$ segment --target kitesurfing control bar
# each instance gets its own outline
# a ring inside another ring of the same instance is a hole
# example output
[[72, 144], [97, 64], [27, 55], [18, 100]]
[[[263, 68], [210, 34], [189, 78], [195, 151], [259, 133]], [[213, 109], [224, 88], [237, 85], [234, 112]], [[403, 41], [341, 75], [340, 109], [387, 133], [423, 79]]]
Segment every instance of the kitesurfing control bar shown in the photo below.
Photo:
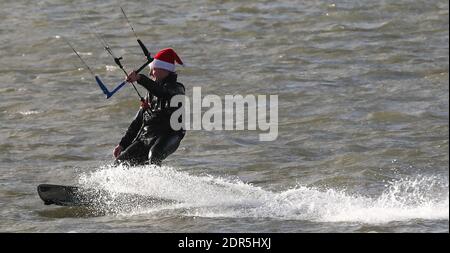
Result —
[[137, 39], [137, 43], [138, 42], [140, 46], [143, 51], [144, 55], [146, 56], [148, 60], [154, 60], [151, 57], [149, 52], [143, 43], [140, 39]]
[[[126, 14], [122, 7], [121, 6], [121, 10], [126, 20], [134, 34], [137, 39], [137, 41], [146, 57], [147, 61], [137, 70], [134, 72], [138, 73], [143, 70], [146, 66], [150, 64], [153, 60], [150, 53], [144, 44], [138, 37]], [[105, 94], [106, 94], [108, 100], [109, 96], [110, 97], [122, 87], [125, 85], [126, 81], [123, 82], [116, 87], [113, 91], [109, 92], [105, 85], [104, 84], [101, 80], [101, 79], [96, 76], [95, 80], [96, 78], [97, 83]], [[115, 57], [104, 39], [100, 37], [100, 39], [103, 43], [105, 47], [105, 48], [113, 57], [116, 64], [121, 68], [124, 73], [128, 76], [127, 72], [124, 69], [120, 61], [123, 57]], [[140, 94], [135, 85], [131, 82], [141, 101], [143, 103], [144, 99]]]
[[[99, 76], [97, 76], [82, 58], [74, 48], [67, 40], [63, 38], [64, 40], [75, 53], [89, 71], [94, 77], [101, 90], [105, 94], [107, 99], [108, 99], [125, 85], [128, 81], [124, 81], [116, 86], [112, 91], [109, 91], [105, 84], [102, 81]], [[128, 74], [121, 63], [122, 57], [116, 57], [110, 47], [106, 41], [97, 31], [97, 29], [92, 29], [92, 27], [88, 26], [92, 33], [94, 33], [96, 37], [100, 42], [103, 46], [106, 51], [113, 57], [114, 61], [124, 73], [128, 78]], [[138, 73], [141, 71], [153, 61], [150, 53], [142, 41], [137, 36], [134, 29], [131, 24], [122, 7], [121, 9], [123, 14], [127, 22], [132, 30], [134, 34], [137, 39], [137, 41], [146, 57], [146, 62], [135, 71], [133, 72]], [[135, 86], [133, 82], [131, 83], [137, 94], [140, 98], [143, 103], [144, 99], [139, 92]]]
[[145, 63], [137, 70], [134, 72], [139, 73], [141, 71], [153, 61], [153, 58], [149, 58], [151, 59], [148, 59], [146, 63]]

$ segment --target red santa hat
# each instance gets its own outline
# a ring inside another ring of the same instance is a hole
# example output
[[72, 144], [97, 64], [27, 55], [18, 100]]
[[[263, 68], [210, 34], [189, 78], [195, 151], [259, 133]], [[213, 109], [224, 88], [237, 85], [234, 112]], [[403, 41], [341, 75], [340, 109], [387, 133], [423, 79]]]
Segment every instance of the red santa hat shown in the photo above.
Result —
[[165, 48], [160, 51], [154, 56], [154, 60], [149, 65], [151, 69], [156, 68], [164, 69], [174, 73], [175, 70], [175, 63], [177, 63], [181, 65], [183, 65], [183, 63], [175, 51], [171, 48]]

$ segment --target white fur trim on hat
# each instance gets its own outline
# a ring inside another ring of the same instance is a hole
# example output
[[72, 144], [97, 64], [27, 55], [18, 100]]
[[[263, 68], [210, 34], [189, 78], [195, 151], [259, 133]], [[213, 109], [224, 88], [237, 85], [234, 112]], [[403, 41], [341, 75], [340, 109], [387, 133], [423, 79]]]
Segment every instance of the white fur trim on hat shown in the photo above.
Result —
[[163, 61], [156, 59], [155, 59], [149, 64], [150, 69], [157, 68], [164, 69], [173, 72], [175, 71], [175, 64], [173, 64]]

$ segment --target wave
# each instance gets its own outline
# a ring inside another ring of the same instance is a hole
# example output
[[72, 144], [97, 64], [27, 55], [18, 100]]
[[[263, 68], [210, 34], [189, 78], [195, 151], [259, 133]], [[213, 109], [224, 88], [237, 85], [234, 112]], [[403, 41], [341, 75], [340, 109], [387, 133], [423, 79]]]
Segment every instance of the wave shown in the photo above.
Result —
[[299, 185], [294, 188], [279, 192], [274, 192], [234, 179], [218, 177], [207, 175], [196, 176], [170, 167], [158, 167], [152, 166], [132, 167], [120, 166], [114, 167], [106, 166], [93, 172], [81, 174], [78, 181], [83, 187], [100, 188], [108, 191], [137, 194], [176, 201], [144, 206], [136, 204], [132, 209], [118, 206], [108, 210], [120, 215], [133, 215], [150, 213], [154, 215], [175, 215], [196, 217], [221, 218], [269, 218], [285, 220], [305, 220], [317, 222], [353, 222], [375, 224], [416, 219], [435, 220], [449, 220], [449, 201], [448, 182], [433, 176], [419, 176], [393, 181], [387, 184], [384, 191], [377, 197], [369, 197], [361, 195], [348, 193], [343, 190], [325, 189]]

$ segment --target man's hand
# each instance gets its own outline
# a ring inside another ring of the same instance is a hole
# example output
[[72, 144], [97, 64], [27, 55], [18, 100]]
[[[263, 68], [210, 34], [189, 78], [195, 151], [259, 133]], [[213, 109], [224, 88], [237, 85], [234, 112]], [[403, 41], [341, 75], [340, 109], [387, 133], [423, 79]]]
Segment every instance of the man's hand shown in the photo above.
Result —
[[138, 74], [134, 71], [130, 73], [127, 77], [126, 81], [131, 83], [134, 82], [138, 81], [140, 79], [140, 75]]
[[119, 145], [117, 145], [114, 150], [113, 153], [114, 157], [117, 158], [120, 154], [122, 151], [122, 147]]

